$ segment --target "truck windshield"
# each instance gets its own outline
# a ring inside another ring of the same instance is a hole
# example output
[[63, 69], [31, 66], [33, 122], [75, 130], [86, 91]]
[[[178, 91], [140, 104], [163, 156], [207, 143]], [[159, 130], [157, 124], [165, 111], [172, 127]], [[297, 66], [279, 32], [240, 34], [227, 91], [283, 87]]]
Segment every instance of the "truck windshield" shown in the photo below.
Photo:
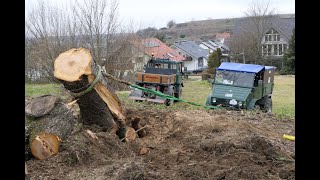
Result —
[[250, 87], [254, 86], [253, 85], [254, 79], [254, 75], [256, 74], [252, 73], [239, 72], [222, 70], [217, 70], [215, 78], [215, 83], [224, 84], [235, 86]]

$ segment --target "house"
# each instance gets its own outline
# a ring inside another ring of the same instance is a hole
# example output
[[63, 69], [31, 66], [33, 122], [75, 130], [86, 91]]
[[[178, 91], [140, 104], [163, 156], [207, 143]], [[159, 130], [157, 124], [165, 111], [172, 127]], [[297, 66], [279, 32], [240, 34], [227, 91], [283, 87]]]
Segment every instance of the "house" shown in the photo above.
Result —
[[177, 61], [182, 61], [186, 59], [176, 51], [168, 46], [157, 38], [149, 38], [147, 39], [143, 39], [142, 42], [145, 48], [145, 54], [146, 54], [151, 57], [152, 53], [153, 54], [155, 58], [163, 58], [172, 60]]
[[134, 58], [132, 62], [134, 63], [134, 71], [137, 71], [142, 69], [145, 64], [149, 61], [152, 56], [152, 55], [156, 58], [163, 58], [172, 60], [177, 61], [183, 61], [186, 59], [176, 51], [168, 46], [157, 38], [148, 38], [146, 39], [137, 39], [133, 42], [130, 43], [133, 45], [132, 50], [132, 54], [134, 54]]
[[212, 52], [216, 51], [219, 47], [222, 53], [222, 57], [221, 61], [224, 62], [229, 62], [230, 58], [229, 56], [230, 50], [230, 48], [224, 44], [222, 43], [218, 40], [212, 41], [213, 40], [209, 40], [207, 41], [203, 41], [199, 46], [203, 48], [204, 49], [208, 50], [209, 54], [214, 53]]
[[227, 40], [229, 40], [231, 36], [230, 33], [226, 32], [222, 32], [224, 33], [217, 33], [216, 36], [215, 41], [218, 41], [223, 44], [226, 44]]
[[289, 46], [289, 42], [292, 35], [292, 31], [295, 26], [295, 18], [293, 17], [289, 17], [281, 18], [281, 16], [278, 20], [278, 18], [271, 19], [271, 20], [264, 32], [261, 41], [262, 50], [262, 54], [265, 58], [274, 59], [272, 60], [282, 59], [282, 57], [287, 50]]
[[[260, 19], [261, 25], [261, 30], [260, 28], [261, 35], [259, 35], [260, 39], [260, 52], [264, 61], [265, 65], [273, 65], [280, 69], [283, 67], [283, 56], [289, 47], [289, 42], [291, 38], [293, 29], [295, 28], [295, 14], [279, 14], [277, 15], [268, 16], [261, 20]], [[247, 33], [248, 31], [257, 32], [253, 30], [256, 29], [254, 22], [248, 18], [239, 18], [235, 23], [235, 28], [233, 31], [233, 37], [241, 38], [241, 33]], [[254, 63], [256, 59], [253, 59], [247, 54], [245, 58], [247, 63]], [[232, 47], [234, 52], [236, 47]], [[245, 43], [245, 41], [241, 43]]]
[[191, 71], [192, 72], [200, 71], [207, 68], [208, 67], [208, 63], [207, 62], [209, 54], [208, 50], [204, 49], [194, 42], [192, 41], [177, 41], [170, 47], [173, 49], [174, 49], [181, 55], [185, 58], [184, 63], [184, 67], [188, 68], [187, 69], [187, 71]]

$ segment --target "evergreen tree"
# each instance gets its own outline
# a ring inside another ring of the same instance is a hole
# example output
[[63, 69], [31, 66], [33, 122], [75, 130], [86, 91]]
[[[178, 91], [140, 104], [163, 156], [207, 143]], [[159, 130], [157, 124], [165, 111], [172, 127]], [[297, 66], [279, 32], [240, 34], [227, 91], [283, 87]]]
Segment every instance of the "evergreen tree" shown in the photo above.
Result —
[[284, 66], [283, 73], [288, 74], [295, 74], [295, 29], [293, 29], [293, 33], [289, 42], [289, 47], [287, 51], [284, 55], [283, 58]]
[[208, 71], [210, 74], [214, 73], [214, 71], [219, 65], [220, 67], [221, 62], [221, 58], [222, 54], [220, 48], [218, 48], [216, 52], [215, 50], [212, 54], [211, 53], [208, 59]]

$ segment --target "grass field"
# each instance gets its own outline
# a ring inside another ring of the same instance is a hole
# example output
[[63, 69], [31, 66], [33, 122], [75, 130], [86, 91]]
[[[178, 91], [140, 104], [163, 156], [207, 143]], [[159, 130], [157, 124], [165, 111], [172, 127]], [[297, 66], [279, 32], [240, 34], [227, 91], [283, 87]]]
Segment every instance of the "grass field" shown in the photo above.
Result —
[[[295, 117], [295, 76], [285, 76], [275, 75], [275, 84], [273, 94], [273, 111], [278, 117], [283, 118], [289, 117], [290, 119]], [[211, 85], [206, 81], [202, 81], [198, 78], [194, 77], [189, 78], [184, 80], [185, 87], [183, 88], [182, 99], [204, 105], [207, 97], [211, 91]], [[145, 102], [137, 103], [132, 100], [128, 99], [129, 91], [119, 91], [117, 93], [121, 101], [129, 107], [142, 108], [148, 108], [163, 109], [168, 108], [176, 110], [181, 110], [204, 109], [200, 106], [196, 106], [182, 102], [176, 102], [172, 107], [167, 107], [162, 104], [154, 104]], [[62, 90], [61, 85], [55, 84], [46, 84], [42, 85], [36, 84], [26, 84], [25, 89], [25, 95], [28, 96], [33, 96], [31, 97], [47, 94], [61, 95], [65, 99], [68, 95]]]
[[28, 97], [34, 97], [49, 94], [60, 96], [63, 99], [67, 97], [68, 95], [64, 90], [62, 86], [63, 85], [57, 84], [25, 84], [25, 96]]
[[275, 82], [273, 94], [273, 112], [279, 117], [295, 117], [295, 76], [282, 76], [278, 75], [276, 76], [275, 77]]

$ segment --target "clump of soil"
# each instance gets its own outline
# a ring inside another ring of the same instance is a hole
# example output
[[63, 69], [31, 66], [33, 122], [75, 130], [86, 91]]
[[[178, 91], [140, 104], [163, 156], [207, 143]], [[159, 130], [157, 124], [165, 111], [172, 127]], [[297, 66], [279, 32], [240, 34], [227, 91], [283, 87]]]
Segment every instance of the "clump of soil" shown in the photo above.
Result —
[[[154, 111], [139, 109], [127, 109], [127, 115], [128, 123], [139, 121], [140, 127], [145, 127], [142, 135], [133, 142], [123, 142], [115, 135], [111, 135], [93, 127], [82, 127], [79, 131], [75, 132], [61, 144], [60, 153], [46, 160], [37, 160], [33, 158], [26, 162], [29, 170], [28, 178], [33, 179], [151, 179], [295, 179], [294, 148], [294, 142], [283, 139], [282, 134], [294, 134], [294, 120], [279, 120], [271, 114], [257, 113], [259, 114], [228, 111], [224, 110], [213, 110], [207, 111], [203, 110], [187, 111], [160, 110]], [[93, 138], [86, 132], [87, 128], [95, 133], [98, 139]]]

